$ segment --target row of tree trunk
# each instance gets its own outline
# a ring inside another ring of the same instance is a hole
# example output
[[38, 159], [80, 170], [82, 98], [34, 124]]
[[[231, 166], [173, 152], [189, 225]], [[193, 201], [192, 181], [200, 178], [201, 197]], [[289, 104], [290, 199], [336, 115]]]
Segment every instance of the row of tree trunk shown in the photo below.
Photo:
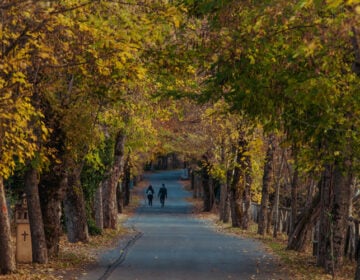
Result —
[[[260, 210], [258, 218], [258, 234], [262, 235], [270, 233], [273, 211], [275, 211], [274, 228], [273, 234], [275, 238], [278, 230], [277, 220], [278, 222], [280, 187], [282, 174], [287, 167], [288, 176], [287, 183], [291, 188], [291, 223], [289, 230], [288, 249], [300, 251], [304, 251], [309, 242], [312, 230], [319, 220], [319, 232], [316, 256], [318, 265], [324, 267], [327, 273], [335, 275], [343, 263], [346, 240], [346, 235], [352, 199], [352, 187], [353, 177], [348, 166], [341, 162], [334, 162], [330, 164], [325, 164], [317, 186], [311, 180], [308, 187], [308, 194], [304, 204], [299, 212], [298, 191], [300, 183], [298, 168], [290, 168], [285, 155], [281, 156], [281, 161], [274, 165], [275, 158], [279, 150], [276, 137], [272, 134], [268, 137], [262, 185], [262, 194]], [[249, 225], [250, 215], [249, 211], [251, 201], [250, 190], [252, 182], [251, 158], [248, 152], [248, 142], [241, 132], [238, 141], [234, 148], [234, 161], [233, 168], [228, 171], [226, 181], [221, 184], [219, 211], [219, 217], [221, 221], [228, 222], [231, 216], [232, 226], [247, 229]], [[201, 171], [201, 181], [203, 189], [204, 211], [212, 210], [211, 198], [212, 194], [209, 186], [211, 165], [209, 160], [205, 158]], [[271, 185], [275, 191], [272, 202], [272, 208], [270, 204], [269, 195]], [[277, 171], [273, 170], [276, 165]]]
[[[69, 157], [63, 156], [61, 165], [52, 166], [51, 172], [41, 173], [29, 165], [24, 176], [25, 191], [27, 200], [33, 252], [33, 262], [47, 264], [49, 257], [56, 257], [59, 252], [59, 244], [63, 229], [61, 221], [64, 214], [65, 218], [66, 231], [69, 242], [88, 242], [89, 238], [84, 196], [80, 178], [84, 163], [76, 163]], [[125, 204], [129, 204], [130, 186], [130, 157], [124, 162], [124, 153], [125, 133], [121, 129], [117, 134], [114, 148], [113, 163], [109, 166], [95, 198], [95, 206], [97, 226], [101, 228], [110, 228], [115, 229], [117, 225], [117, 217], [119, 209], [119, 194], [118, 190], [120, 177], [125, 173], [125, 178], [122, 191]], [[15, 270], [14, 251], [12, 247], [10, 221], [2, 177], [0, 179], [0, 270], [2, 274], [10, 273]]]
[[[246, 139], [245, 134], [241, 133], [236, 144], [233, 147], [235, 158], [233, 165], [233, 169], [227, 172], [227, 182], [220, 184], [220, 191], [219, 208], [220, 220], [227, 223], [231, 216], [232, 227], [240, 227], [244, 229], [248, 229], [250, 220], [251, 190], [252, 181], [251, 168], [251, 159], [249, 153], [248, 141]], [[196, 193], [202, 193], [204, 204], [203, 211], [211, 211], [214, 204], [215, 188], [212, 187], [210, 178], [211, 164], [207, 155], [204, 155], [202, 163], [201, 176], [202, 192], [199, 192], [198, 188], [192, 187]], [[195, 180], [194, 174], [191, 176], [193, 182]], [[198, 194], [195, 195], [197, 198]]]

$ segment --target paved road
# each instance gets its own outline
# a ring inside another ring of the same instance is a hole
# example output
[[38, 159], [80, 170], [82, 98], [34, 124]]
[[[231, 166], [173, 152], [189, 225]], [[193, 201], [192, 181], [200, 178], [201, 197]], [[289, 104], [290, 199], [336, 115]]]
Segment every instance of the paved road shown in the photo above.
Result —
[[287, 279], [274, 271], [277, 267], [271, 256], [266, 253], [259, 242], [232, 236], [217, 232], [212, 226], [201, 220], [194, 218], [191, 214], [191, 206], [185, 199], [192, 194], [183, 189], [178, 181], [182, 171], [167, 171], [148, 175], [147, 179], [155, 188], [156, 193], [163, 182], [168, 190], [168, 197], [164, 208], [160, 207], [159, 199], [155, 199], [152, 207], [147, 206], [145, 199], [139, 208], [137, 214], [128, 221], [127, 225], [136, 229], [140, 233], [128, 243], [126, 248], [117, 248], [103, 255], [100, 265], [81, 279], [90, 279], [113, 280], [117, 279], [132, 280], [188, 280], [197, 279], [201, 280], [246, 279]]

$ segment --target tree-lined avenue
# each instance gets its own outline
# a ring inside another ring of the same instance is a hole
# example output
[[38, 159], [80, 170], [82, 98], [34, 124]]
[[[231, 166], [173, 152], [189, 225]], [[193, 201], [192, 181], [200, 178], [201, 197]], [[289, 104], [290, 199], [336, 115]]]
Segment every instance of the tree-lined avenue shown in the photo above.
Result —
[[[265, 252], [261, 244], [254, 241], [224, 234], [219, 232], [205, 221], [192, 216], [192, 205], [185, 199], [191, 195], [184, 189], [178, 180], [182, 171], [166, 171], [147, 175], [147, 180], [158, 190], [163, 182], [168, 190], [168, 198], [164, 209], [160, 207], [159, 199], [155, 199], [153, 207], [148, 206], [144, 199], [136, 214], [126, 222], [127, 226], [132, 227], [143, 234], [127, 251], [126, 257], [121, 264], [117, 263], [111, 269], [112, 273], [105, 278], [111, 280], [117, 279], [140, 280], [168, 279], [166, 280], [205, 279], [209, 280], [222, 279], [284, 279], [275, 271], [278, 267], [272, 256]], [[108, 262], [101, 260], [105, 266], [101, 268], [97, 267], [94, 271], [87, 274], [82, 280], [99, 279], [101, 269], [105, 274]], [[106, 258], [114, 258], [115, 250], [113, 254], [105, 253]], [[121, 250], [116, 250], [119, 255]]]

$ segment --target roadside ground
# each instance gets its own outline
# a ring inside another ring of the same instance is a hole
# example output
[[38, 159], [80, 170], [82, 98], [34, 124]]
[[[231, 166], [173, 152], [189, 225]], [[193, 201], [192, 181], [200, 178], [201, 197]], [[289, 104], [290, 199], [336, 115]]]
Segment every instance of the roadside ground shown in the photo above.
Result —
[[147, 187], [147, 181], [140, 181], [132, 193], [130, 205], [124, 208], [123, 212], [119, 216], [119, 227], [115, 230], [105, 229], [102, 235], [94, 236], [90, 236], [90, 241], [87, 243], [68, 243], [66, 235], [61, 237], [59, 258], [50, 260], [48, 264], [17, 264], [17, 268], [16, 273], [9, 275], [0, 275], [0, 280], [40, 280], [44, 279], [49, 280], [59, 280], [63, 279], [70, 280], [74, 280], [79, 279], [86, 270], [89, 267], [96, 261], [100, 254], [122, 243], [126, 244], [127, 242], [134, 234], [131, 229], [124, 227], [123, 224], [130, 216], [134, 214], [135, 210], [140, 202], [143, 198], [143, 189]]
[[[297, 252], [290, 250], [286, 250], [287, 242], [287, 235], [279, 235], [275, 240], [271, 235], [261, 236], [257, 234], [257, 226], [255, 223], [251, 224], [249, 230], [242, 230], [238, 228], [232, 228], [230, 223], [223, 223], [219, 221], [216, 207], [210, 212], [203, 212], [203, 200], [191, 198], [189, 200], [194, 206], [193, 215], [208, 222], [208, 223], [215, 226], [216, 230], [229, 234], [257, 240], [261, 241], [264, 245], [266, 250], [278, 257], [279, 265], [281, 269], [287, 271], [289, 279], [296, 280], [353, 280], [355, 275], [356, 263], [355, 261], [345, 260], [344, 264], [336, 276], [325, 274], [323, 269], [316, 266], [316, 258], [312, 255], [310, 245], [305, 252]], [[190, 182], [186, 181], [182, 181], [184, 188], [190, 191]]]

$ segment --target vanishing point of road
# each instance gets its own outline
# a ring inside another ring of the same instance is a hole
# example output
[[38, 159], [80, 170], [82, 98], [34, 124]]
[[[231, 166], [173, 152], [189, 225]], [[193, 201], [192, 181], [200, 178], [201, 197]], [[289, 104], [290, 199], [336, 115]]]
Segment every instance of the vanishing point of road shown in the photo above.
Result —
[[288, 279], [278, 271], [279, 267], [274, 257], [266, 251], [259, 242], [218, 232], [215, 227], [203, 220], [197, 218], [192, 215], [192, 205], [185, 199], [191, 197], [191, 193], [185, 190], [179, 181], [182, 171], [176, 170], [148, 174], [145, 178], [155, 189], [156, 193], [163, 182], [168, 190], [168, 198], [163, 209], [160, 205], [159, 200], [155, 197], [152, 207], [148, 206], [144, 198], [135, 215], [127, 221], [126, 225], [135, 229], [138, 233], [128, 242], [103, 254], [99, 261], [98, 265], [80, 279], [85, 280], [199, 280], [252, 279], [271, 280]]

